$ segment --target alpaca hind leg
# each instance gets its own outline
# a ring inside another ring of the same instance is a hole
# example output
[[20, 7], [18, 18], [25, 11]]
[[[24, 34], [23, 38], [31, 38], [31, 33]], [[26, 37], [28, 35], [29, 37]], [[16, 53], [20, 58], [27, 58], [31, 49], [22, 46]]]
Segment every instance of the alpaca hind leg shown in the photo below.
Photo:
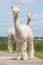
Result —
[[12, 54], [14, 52], [13, 47], [13, 40], [12, 36], [10, 36], [12, 37], [8, 36], [8, 48]]
[[29, 54], [30, 58], [34, 58], [34, 48], [33, 41], [29, 41], [28, 45], [29, 49]]

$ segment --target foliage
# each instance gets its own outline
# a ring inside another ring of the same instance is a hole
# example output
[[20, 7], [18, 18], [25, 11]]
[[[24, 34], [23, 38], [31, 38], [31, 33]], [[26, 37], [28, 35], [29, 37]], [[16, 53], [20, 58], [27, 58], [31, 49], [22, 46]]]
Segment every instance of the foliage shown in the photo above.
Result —
[[43, 40], [34, 40], [34, 47], [35, 51], [38, 51], [43, 52]]
[[[0, 37], [0, 50], [8, 50], [8, 37]], [[16, 52], [16, 43], [14, 41], [13, 47]]]
[[7, 41], [7, 37], [0, 37], [0, 50], [8, 50]]
[[[8, 50], [8, 37], [0, 37], [0, 50]], [[35, 39], [34, 42], [34, 47], [35, 51], [38, 51], [43, 52], [43, 40], [39, 40]], [[16, 43], [15, 41], [13, 45], [14, 51], [16, 51]]]

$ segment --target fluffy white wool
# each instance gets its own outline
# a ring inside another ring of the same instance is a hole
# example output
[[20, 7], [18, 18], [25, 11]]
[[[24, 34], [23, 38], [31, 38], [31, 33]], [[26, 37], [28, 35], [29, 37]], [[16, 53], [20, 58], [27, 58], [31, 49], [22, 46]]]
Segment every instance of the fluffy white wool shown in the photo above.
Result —
[[[17, 45], [21, 53], [18, 54], [18, 56], [21, 55], [21, 57], [25, 60], [27, 60], [28, 57], [27, 56], [26, 48], [27, 48], [26, 44], [28, 43], [29, 49], [30, 54], [29, 52], [30, 58], [33, 58], [34, 56], [33, 41], [33, 36], [30, 26], [26, 25], [21, 25], [19, 22], [19, 18], [18, 18], [20, 10], [20, 7], [16, 7], [12, 6], [11, 8], [13, 13], [14, 23], [14, 28], [10, 29], [8, 32], [8, 36], [10, 41], [8, 41], [8, 46], [11, 52], [12, 52], [13, 48], [12, 45], [12, 41], [11, 41], [14, 37], [15, 41], [16, 39]], [[13, 37], [13, 38], [12, 39], [12, 37]], [[11, 38], [11, 39], [10, 40], [10, 38]]]

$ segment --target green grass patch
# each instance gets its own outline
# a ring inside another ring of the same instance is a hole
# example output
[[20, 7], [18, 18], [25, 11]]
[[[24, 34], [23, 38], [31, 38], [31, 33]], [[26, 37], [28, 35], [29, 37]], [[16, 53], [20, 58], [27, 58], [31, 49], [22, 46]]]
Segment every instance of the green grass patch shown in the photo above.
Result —
[[41, 59], [43, 59], [43, 52], [35, 52], [35, 57], [37, 57]]

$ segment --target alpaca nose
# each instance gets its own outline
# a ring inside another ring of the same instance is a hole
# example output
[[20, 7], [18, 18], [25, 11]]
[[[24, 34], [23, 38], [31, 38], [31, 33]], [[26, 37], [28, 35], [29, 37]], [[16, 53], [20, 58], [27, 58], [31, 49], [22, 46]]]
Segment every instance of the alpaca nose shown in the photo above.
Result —
[[17, 15], [17, 13], [14, 14]]

